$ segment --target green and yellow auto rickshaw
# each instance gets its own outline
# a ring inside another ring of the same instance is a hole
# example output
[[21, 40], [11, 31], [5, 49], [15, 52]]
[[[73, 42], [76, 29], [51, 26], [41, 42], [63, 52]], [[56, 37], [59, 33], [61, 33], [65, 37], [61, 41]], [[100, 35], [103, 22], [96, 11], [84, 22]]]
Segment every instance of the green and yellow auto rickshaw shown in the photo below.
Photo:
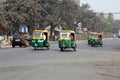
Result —
[[59, 33], [59, 37], [58, 44], [61, 51], [63, 51], [67, 48], [73, 48], [75, 52], [76, 50], [76, 33], [74, 31], [68, 30], [61, 30]]
[[32, 35], [32, 39], [31, 46], [33, 46], [36, 51], [37, 48], [41, 48], [46, 47], [48, 50], [50, 46], [49, 36], [49, 32], [46, 30], [34, 30]]
[[88, 45], [91, 45], [93, 47], [97, 45], [100, 45], [102, 47], [103, 46], [102, 35], [101, 33], [94, 32], [90, 32], [88, 38]]

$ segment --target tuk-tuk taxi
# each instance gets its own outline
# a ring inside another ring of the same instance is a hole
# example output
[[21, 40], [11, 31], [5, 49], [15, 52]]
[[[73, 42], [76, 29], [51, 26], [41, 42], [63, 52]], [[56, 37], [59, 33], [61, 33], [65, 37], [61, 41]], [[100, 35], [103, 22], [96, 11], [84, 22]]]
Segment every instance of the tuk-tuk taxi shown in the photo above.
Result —
[[74, 31], [68, 30], [61, 30], [59, 33], [59, 37], [58, 44], [61, 51], [63, 51], [67, 48], [73, 48], [75, 52], [76, 50], [76, 33]]
[[46, 30], [34, 30], [32, 36], [32, 40], [31, 44], [34, 48], [36, 50], [38, 48], [46, 47], [48, 50], [50, 46], [49, 36], [49, 32]]
[[92, 47], [96, 45], [100, 45], [102, 48], [103, 44], [102, 39], [102, 34], [100, 33], [94, 32], [90, 32], [88, 38], [88, 45], [91, 45]]

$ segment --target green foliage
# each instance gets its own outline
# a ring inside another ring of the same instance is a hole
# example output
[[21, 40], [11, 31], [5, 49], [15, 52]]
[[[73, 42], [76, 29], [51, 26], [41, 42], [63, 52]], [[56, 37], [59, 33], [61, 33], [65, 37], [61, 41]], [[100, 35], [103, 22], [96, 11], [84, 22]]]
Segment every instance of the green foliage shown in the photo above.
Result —
[[13, 26], [13, 29], [18, 29], [20, 25], [22, 25], [24, 24], [28, 26], [31, 33], [33, 29], [44, 29], [48, 26], [51, 26], [50, 30], [52, 35], [53, 30], [58, 26], [62, 26], [64, 30], [65, 29], [71, 29], [71, 30], [75, 29], [75, 26], [80, 22], [82, 23], [82, 27], [84, 28], [88, 28], [88, 30], [93, 31], [117, 31], [118, 28], [119, 30], [120, 23], [119, 25], [120, 21], [118, 20], [114, 20], [114, 18], [112, 14], [108, 14], [107, 19], [104, 14], [105, 13], [97, 13], [92, 10], [91, 9], [89, 4], [84, 4], [80, 7], [73, 1], [75, 0], [7, 0], [2, 4], [4, 7], [5, 8], [0, 7], [0, 26], [5, 27], [9, 24], [9, 26]]
[[2, 28], [6, 28], [7, 24], [7, 22], [5, 18], [5, 14], [2, 6], [0, 6], [0, 30]]
[[80, 13], [79, 11], [80, 14], [78, 19], [79, 20], [77, 21], [82, 23], [82, 27], [88, 28], [90, 31], [95, 31], [102, 32], [103, 31], [108, 32], [106, 31], [112, 32], [116, 32], [118, 28], [119, 30], [120, 28], [120, 23], [119, 25], [120, 21], [119, 20], [115, 20], [113, 14], [111, 13], [107, 14], [107, 15], [103, 13], [96, 13], [92, 10], [90, 8], [89, 4], [83, 4], [80, 8]]
[[76, 17], [75, 15], [79, 13], [75, 13], [78, 11], [78, 5], [72, 0], [60, 0], [62, 1], [56, 0], [5, 0], [7, 1], [3, 4], [5, 5], [4, 9], [6, 12], [6, 19], [10, 22], [8, 23], [14, 27], [14, 28], [18, 28], [21, 24], [26, 24], [31, 30], [32, 31], [34, 29], [44, 29], [48, 26], [51, 26], [51, 33], [52, 33], [55, 27], [59, 25], [62, 25], [62, 21], [63, 22], [67, 25], [63, 25], [66, 26], [66, 29], [72, 29], [73, 27], [74, 21]]
[[104, 27], [103, 31], [106, 31], [104, 32], [108, 31], [112, 31], [112, 24], [108, 21], [110, 20], [104, 19], [101, 20]]

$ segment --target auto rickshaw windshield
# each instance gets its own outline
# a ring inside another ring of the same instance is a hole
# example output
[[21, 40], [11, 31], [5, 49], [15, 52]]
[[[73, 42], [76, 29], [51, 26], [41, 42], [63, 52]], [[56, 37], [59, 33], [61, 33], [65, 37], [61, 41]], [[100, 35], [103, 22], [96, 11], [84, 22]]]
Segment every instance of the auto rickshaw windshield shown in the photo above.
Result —
[[34, 32], [33, 35], [34, 37], [38, 37], [42, 36], [42, 33], [40, 32]]
[[70, 37], [70, 33], [65, 32], [67, 33], [63, 32], [65, 33], [60, 33], [60, 38], [69, 38]]
[[91, 38], [98, 38], [98, 35], [94, 34], [93, 35], [92, 33]]

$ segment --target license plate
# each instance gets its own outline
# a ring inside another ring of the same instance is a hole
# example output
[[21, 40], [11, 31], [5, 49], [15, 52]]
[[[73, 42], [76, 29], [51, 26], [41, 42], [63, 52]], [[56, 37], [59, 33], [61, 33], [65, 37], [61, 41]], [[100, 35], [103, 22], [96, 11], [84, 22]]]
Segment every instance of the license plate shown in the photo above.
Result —
[[15, 41], [20, 41], [20, 39], [16, 39]]

